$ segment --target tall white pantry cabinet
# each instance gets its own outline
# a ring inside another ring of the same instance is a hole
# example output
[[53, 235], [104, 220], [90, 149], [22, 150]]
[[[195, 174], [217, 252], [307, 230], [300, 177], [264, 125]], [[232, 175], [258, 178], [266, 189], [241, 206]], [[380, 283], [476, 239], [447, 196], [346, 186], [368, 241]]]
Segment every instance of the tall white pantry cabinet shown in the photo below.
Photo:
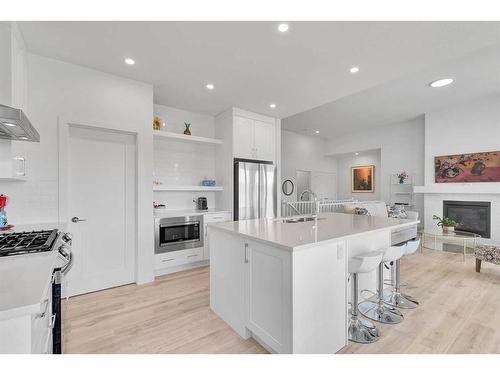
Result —
[[[273, 162], [276, 167], [277, 189], [277, 202], [280, 202], [281, 194], [280, 184], [281, 180], [281, 120], [236, 108], [232, 108], [216, 116], [215, 124], [215, 137], [222, 140], [222, 145], [216, 149], [216, 178], [219, 184], [225, 186], [224, 191], [216, 195], [216, 206], [233, 211], [233, 191], [234, 187], [233, 174], [233, 163], [235, 158], [240, 159], [267, 161]], [[278, 203], [278, 217], [280, 214], [280, 207]]]

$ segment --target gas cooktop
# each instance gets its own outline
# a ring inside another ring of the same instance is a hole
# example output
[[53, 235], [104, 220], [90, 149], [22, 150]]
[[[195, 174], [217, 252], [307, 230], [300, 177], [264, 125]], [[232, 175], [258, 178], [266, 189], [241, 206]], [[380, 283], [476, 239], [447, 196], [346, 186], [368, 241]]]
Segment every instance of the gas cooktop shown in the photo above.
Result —
[[58, 229], [48, 230], [26, 232], [17, 232], [0, 234], [0, 257], [5, 256], [25, 254], [42, 252], [51, 250], [58, 235]]

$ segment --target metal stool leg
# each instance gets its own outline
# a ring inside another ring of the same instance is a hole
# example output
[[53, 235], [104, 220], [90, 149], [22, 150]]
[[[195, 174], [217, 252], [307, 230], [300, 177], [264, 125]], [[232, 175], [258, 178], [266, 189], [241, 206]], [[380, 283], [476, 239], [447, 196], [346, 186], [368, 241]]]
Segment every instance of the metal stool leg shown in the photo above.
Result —
[[412, 309], [416, 308], [419, 304], [414, 298], [408, 295], [401, 293], [400, 288], [400, 258], [395, 263], [395, 277], [396, 277], [394, 290], [383, 293], [383, 301], [388, 305], [400, 308], [407, 309]]
[[369, 300], [364, 301], [360, 303], [358, 307], [360, 312], [367, 318], [387, 324], [395, 324], [399, 323], [403, 321], [403, 315], [400, 311], [393, 307], [387, 306], [384, 304], [383, 297], [383, 288], [384, 284], [383, 275], [383, 270], [384, 264], [380, 262], [378, 273], [378, 297], [375, 301]]
[[380, 336], [378, 329], [370, 322], [364, 319], [361, 319], [358, 314], [358, 276], [355, 272], [352, 276], [352, 306], [349, 320], [348, 335], [348, 339], [354, 342], [366, 344], [374, 342], [378, 340]]

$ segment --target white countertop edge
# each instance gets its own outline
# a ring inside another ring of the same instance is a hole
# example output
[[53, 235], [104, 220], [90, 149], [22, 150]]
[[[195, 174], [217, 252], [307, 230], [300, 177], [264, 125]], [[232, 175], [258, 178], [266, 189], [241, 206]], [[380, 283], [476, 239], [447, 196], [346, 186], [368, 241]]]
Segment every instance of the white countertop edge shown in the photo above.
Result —
[[305, 244], [300, 245], [292, 247], [284, 245], [279, 243], [248, 235], [244, 233], [237, 232], [217, 225], [219, 223], [213, 223], [209, 224], [211, 230], [216, 229], [220, 230], [224, 232], [236, 235], [268, 245], [288, 251], [299, 251], [318, 246], [336, 242], [370, 233], [376, 233], [388, 230], [400, 229], [402, 228], [414, 226], [420, 223], [419, 219], [414, 221], [410, 221], [406, 223], [396, 224], [393, 226], [364, 231], [363, 232], [355, 233], [321, 241]]

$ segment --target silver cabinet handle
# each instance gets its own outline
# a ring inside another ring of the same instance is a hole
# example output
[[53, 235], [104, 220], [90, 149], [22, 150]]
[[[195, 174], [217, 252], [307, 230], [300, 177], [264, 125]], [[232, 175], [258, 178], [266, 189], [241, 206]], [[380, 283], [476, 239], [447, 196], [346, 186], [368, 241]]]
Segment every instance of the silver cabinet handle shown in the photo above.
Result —
[[70, 220], [74, 223], [76, 223], [82, 221], [87, 221], [87, 219], [81, 219], [76, 216], [74, 217]]
[[244, 263], [248, 263], [248, 243], [245, 243], [244, 258]]
[[174, 261], [174, 258], [170, 258], [168, 259], [164, 259], [160, 262], [165, 262]]
[[186, 256], [189, 258], [196, 257], [200, 256], [198, 255], [200, 254], [193, 254], [191, 255]]
[[49, 323], [49, 328], [54, 328], [55, 324], [56, 314], [54, 314], [51, 316], [50, 325]]

